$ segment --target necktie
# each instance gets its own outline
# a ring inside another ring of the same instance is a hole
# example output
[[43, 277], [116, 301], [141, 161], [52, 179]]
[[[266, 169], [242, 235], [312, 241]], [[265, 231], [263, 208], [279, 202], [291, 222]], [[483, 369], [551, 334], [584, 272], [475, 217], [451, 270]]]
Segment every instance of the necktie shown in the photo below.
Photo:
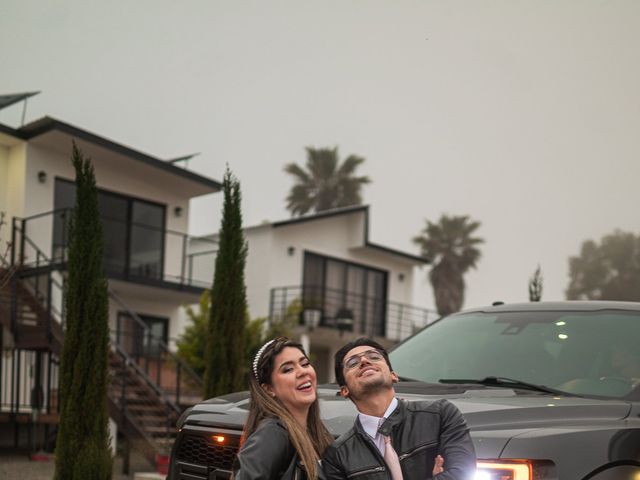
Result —
[[389, 436], [383, 436], [385, 445], [384, 458], [389, 470], [392, 480], [403, 480], [402, 473], [398, 456], [396, 452], [391, 444], [391, 440]]

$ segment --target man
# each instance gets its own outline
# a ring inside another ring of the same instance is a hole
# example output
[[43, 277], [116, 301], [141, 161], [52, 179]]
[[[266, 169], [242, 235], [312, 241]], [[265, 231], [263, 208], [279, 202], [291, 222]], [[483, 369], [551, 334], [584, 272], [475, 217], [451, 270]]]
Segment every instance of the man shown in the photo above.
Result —
[[434, 478], [438, 480], [466, 480], [472, 478], [475, 468], [475, 451], [465, 422], [459, 410], [447, 400], [407, 402], [396, 398], [393, 383], [398, 382], [398, 376], [392, 369], [387, 352], [381, 345], [371, 339], [359, 338], [341, 348], [335, 355], [335, 374], [342, 396], [352, 400], [359, 412], [354, 426], [325, 451], [323, 458], [323, 470], [329, 480], [346, 478], [408, 480]]

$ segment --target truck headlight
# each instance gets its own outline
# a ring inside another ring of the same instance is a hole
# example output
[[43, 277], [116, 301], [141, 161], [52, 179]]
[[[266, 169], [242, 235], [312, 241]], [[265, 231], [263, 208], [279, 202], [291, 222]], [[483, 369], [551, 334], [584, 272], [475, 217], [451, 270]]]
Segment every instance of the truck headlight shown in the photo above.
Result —
[[477, 468], [474, 480], [533, 480], [533, 469], [531, 461], [527, 460], [511, 460], [507, 461], [489, 460], [477, 460]]

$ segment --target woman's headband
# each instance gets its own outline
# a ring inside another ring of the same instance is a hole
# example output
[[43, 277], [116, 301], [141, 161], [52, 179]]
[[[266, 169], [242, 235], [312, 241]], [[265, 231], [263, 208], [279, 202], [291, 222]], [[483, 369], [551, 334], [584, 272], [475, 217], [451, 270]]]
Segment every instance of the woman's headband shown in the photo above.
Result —
[[259, 349], [254, 358], [253, 365], [253, 372], [254, 376], [259, 383], [258, 369], [258, 365], [261, 357], [264, 352], [268, 346], [272, 344], [277, 339], [272, 339], [267, 342]]

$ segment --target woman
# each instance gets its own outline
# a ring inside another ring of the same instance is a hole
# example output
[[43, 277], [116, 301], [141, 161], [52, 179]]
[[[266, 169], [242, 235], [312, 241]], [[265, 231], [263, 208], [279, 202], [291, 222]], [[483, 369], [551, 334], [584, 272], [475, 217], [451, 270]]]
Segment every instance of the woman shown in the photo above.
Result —
[[253, 362], [250, 382], [251, 404], [248, 418], [243, 434], [245, 441], [238, 455], [234, 476], [235, 480], [276, 479], [317, 479], [320, 474], [319, 460], [324, 450], [333, 441], [331, 436], [320, 420], [316, 389], [317, 383], [315, 371], [301, 345], [282, 336], [266, 343], [257, 353]]

